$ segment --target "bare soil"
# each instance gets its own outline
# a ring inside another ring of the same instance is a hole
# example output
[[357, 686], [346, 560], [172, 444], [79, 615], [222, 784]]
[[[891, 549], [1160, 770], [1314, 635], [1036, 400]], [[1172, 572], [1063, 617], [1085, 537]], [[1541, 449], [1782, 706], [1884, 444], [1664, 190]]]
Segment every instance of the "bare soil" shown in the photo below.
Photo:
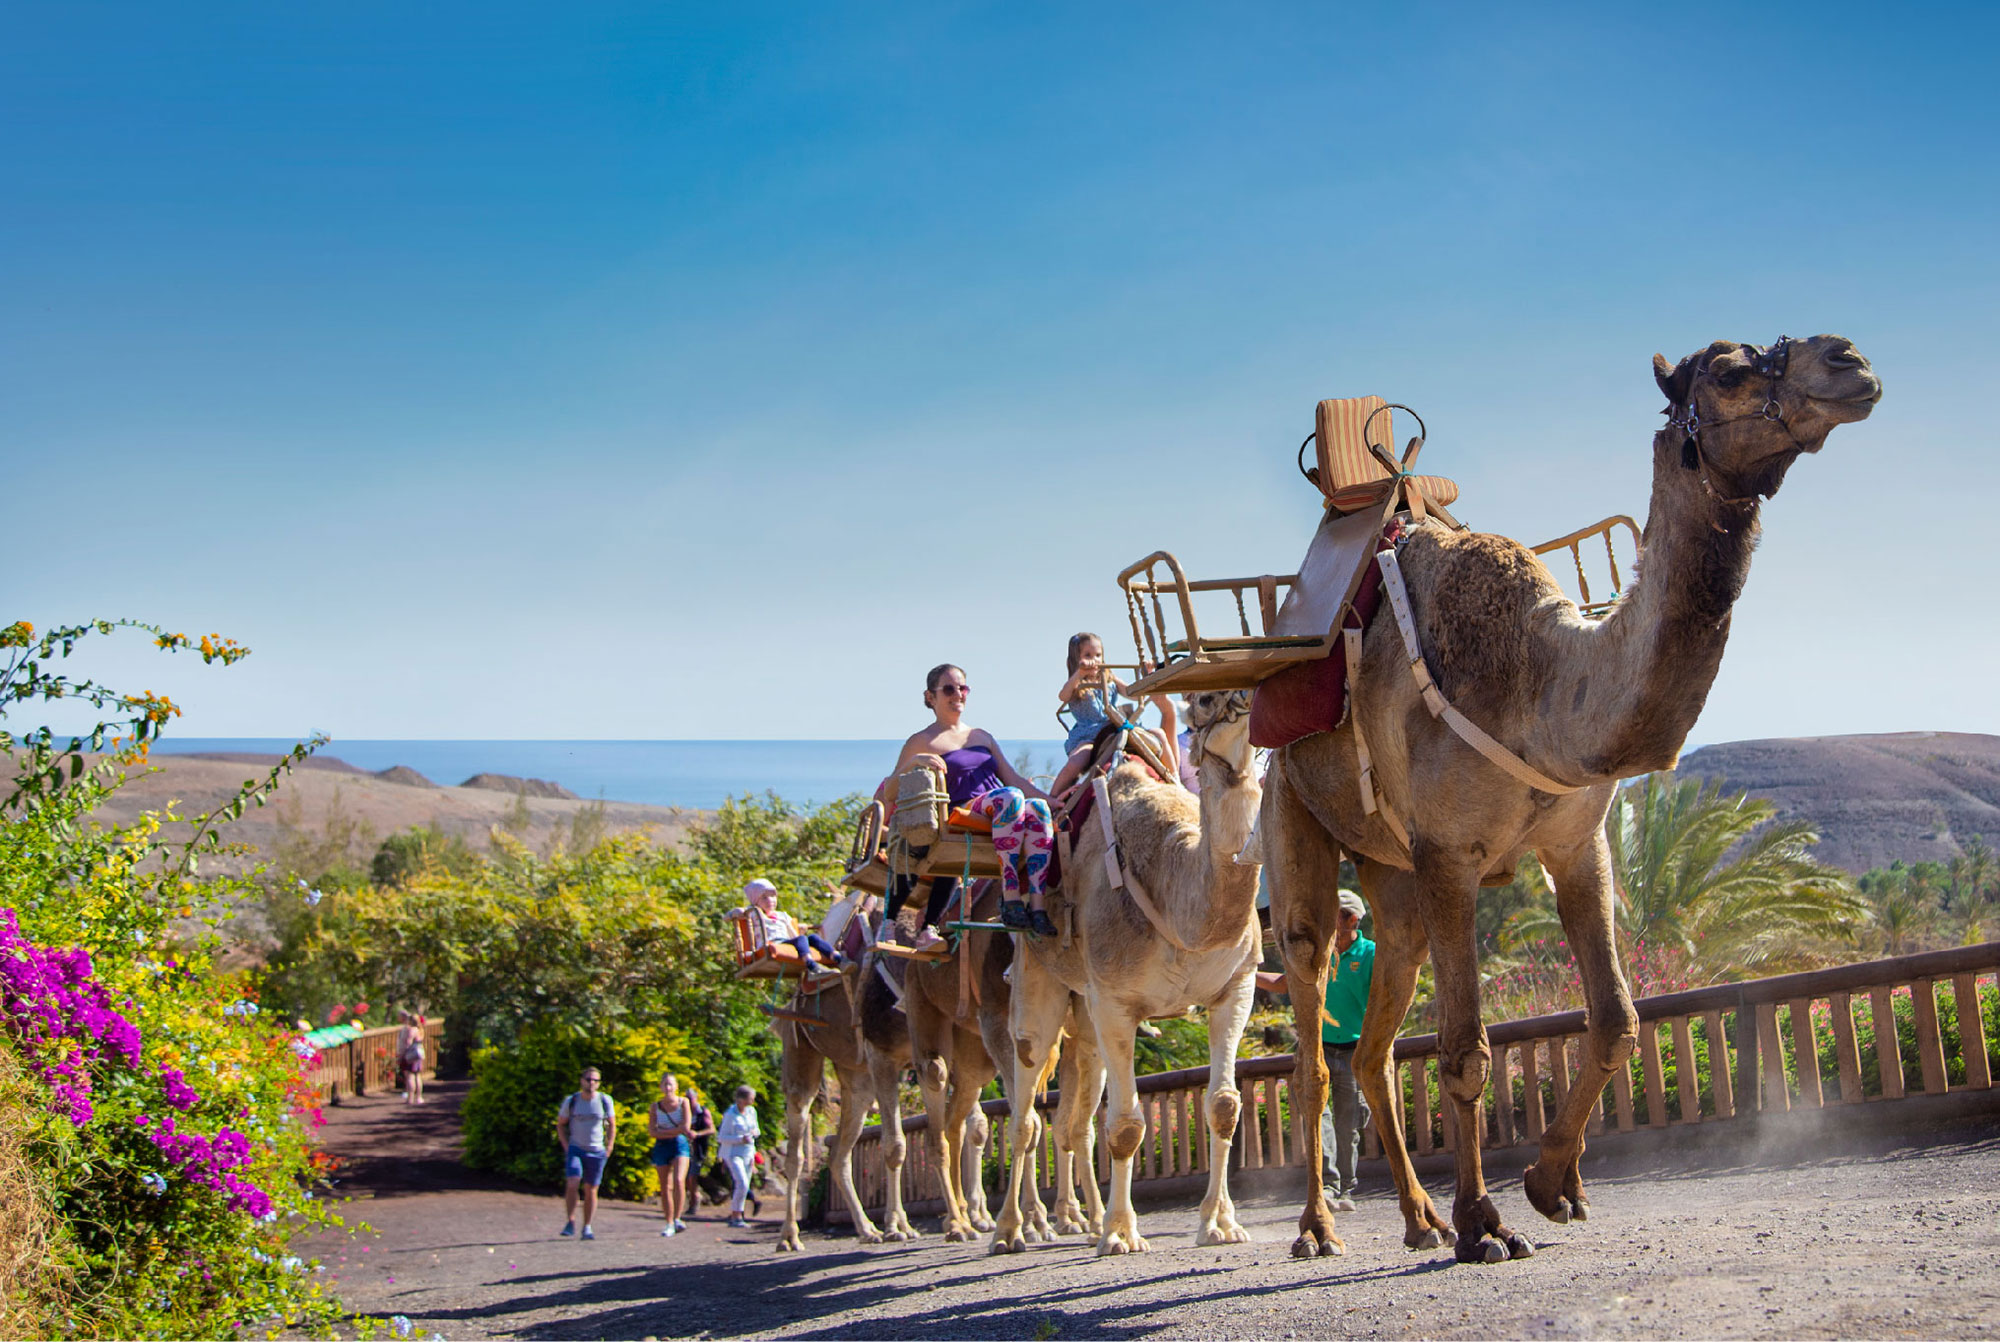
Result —
[[[1642, 1158], [1585, 1156], [1591, 1221], [1555, 1227], [1527, 1208], [1516, 1173], [1492, 1180], [1501, 1210], [1538, 1248], [1535, 1258], [1492, 1266], [1456, 1266], [1447, 1251], [1408, 1252], [1392, 1196], [1374, 1187], [1339, 1225], [1347, 1255], [1301, 1262], [1290, 1257], [1298, 1204], [1293, 1196], [1255, 1198], [1242, 1211], [1255, 1242], [1215, 1249], [1192, 1246], [1192, 1205], [1141, 1206], [1151, 1253], [1101, 1260], [1077, 1237], [996, 1258], [982, 1244], [860, 1247], [851, 1238], [809, 1234], [804, 1254], [775, 1254], [775, 1218], [736, 1231], [705, 1218], [680, 1237], [661, 1238], [658, 1208], [607, 1203], [590, 1244], [556, 1237], [563, 1220], [559, 1196], [469, 1181], [453, 1162], [455, 1086], [445, 1085], [422, 1110], [371, 1097], [329, 1112], [328, 1146], [351, 1155], [348, 1213], [373, 1231], [314, 1245], [342, 1299], [358, 1311], [409, 1316], [420, 1331], [455, 1338], [807, 1337], [811, 1338], [1444, 1337], [1982, 1337], [2000, 1335], [2000, 1127], [1990, 1117], [1861, 1136], [1831, 1123], [1809, 1158], [1758, 1163], [1763, 1151], [1704, 1143]], [[1429, 1176], [1434, 1197], [1448, 1199], [1449, 1176]]]

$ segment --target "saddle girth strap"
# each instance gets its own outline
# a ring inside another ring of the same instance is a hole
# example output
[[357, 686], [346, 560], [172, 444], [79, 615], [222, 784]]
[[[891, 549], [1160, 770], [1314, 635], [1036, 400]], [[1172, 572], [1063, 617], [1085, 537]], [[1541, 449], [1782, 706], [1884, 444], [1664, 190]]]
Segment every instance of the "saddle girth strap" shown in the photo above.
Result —
[[1114, 826], [1111, 803], [1105, 779], [1100, 775], [1092, 779], [1092, 787], [1096, 797], [1096, 808], [1105, 842], [1105, 865], [1107, 878], [1112, 887], [1124, 889], [1153, 928], [1171, 945], [1183, 953], [1192, 953], [1190, 948], [1176, 935], [1136, 876], [1125, 869]]
[[1359, 628], [1348, 627], [1342, 629], [1348, 674], [1348, 717], [1352, 730], [1357, 757], [1360, 795], [1364, 814], [1378, 814], [1407, 855], [1410, 849], [1408, 832], [1377, 786], [1370, 754], [1363, 731], [1359, 700], [1359, 688], [1363, 633]]
[[[1376, 556], [1401, 636], [1408, 654], [1411, 673], [1431, 715], [1444, 721], [1452, 730], [1490, 762], [1529, 787], [1555, 795], [1564, 795], [1581, 790], [1580, 786], [1560, 783], [1532, 767], [1472, 722], [1445, 698], [1433, 681], [1426, 665], [1394, 548], [1385, 548]], [[1350, 665], [1350, 685], [1353, 679]]]

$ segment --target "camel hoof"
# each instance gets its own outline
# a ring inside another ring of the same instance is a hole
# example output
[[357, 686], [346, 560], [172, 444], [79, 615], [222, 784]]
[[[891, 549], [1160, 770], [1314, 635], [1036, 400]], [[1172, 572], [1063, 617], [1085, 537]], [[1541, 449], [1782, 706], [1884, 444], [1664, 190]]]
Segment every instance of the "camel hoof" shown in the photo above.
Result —
[[891, 1229], [883, 1232], [875, 1242], [902, 1243], [914, 1238], [913, 1234], [900, 1230]]
[[802, 1251], [802, 1246], [798, 1239], [794, 1238], [782, 1238], [775, 1244], [775, 1250], [781, 1253]]
[[975, 1238], [974, 1232], [969, 1229], [961, 1227], [950, 1227], [943, 1232], [943, 1238], [945, 1243], [957, 1243], [968, 1242]]
[[1345, 1246], [1344, 1241], [1337, 1236], [1329, 1235], [1326, 1241], [1319, 1246], [1318, 1256], [1323, 1257], [1344, 1256]]
[[1588, 1218], [1588, 1204], [1582, 1199], [1570, 1199], [1569, 1213], [1572, 1220], [1585, 1222]]
[[1506, 1244], [1509, 1258], [1518, 1260], [1533, 1257], [1535, 1253], [1534, 1246], [1518, 1233], [1507, 1235]]
[[1554, 1209], [1546, 1214], [1548, 1219], [1557, 1224], [1567, 1224], [1571, 1218], [1571, 1213], [1567, 1204], [1559, 1201]]
[[1114, 1233], [1105, 1236], [1100, 1242], [1097, 1249], [1097, 1256], [1118, 1256], [1127, 1254], [1132, 1251], [1126, 1244], [1122, 1236]]
[[983, 1233], [991, 1232], [995, 1227], [995, 1223], [990, 1216], [974, 1216], [971, 1221], [974, 1230]]
[[1433, 1250], [1443, 1246], [1445, 1242], [1437, 1228], [1428, 1228], [1413, 1239], [1406, 1239], [1406, 1246], [1414, 1251], [1423, 1250]]
[[1025, 1252], [1026, 1243], [1021, 1234], [1017, 1233], [1011, 1236], [996, 1235], [990, 1247], [990, 1253], [995, 1255], [1019, 1253]]
[[856, 1233], [856, 1242], [863, 1245], [878, 1245], [882, 1243], [884, 1237], [880, 1231], [869, 1231]]
[[1469, 1263], [1497, 1264], [1508, 1259], [1508, 1250], [1497, 1241], [1483, 1236], [1479, 1240], [1471, 1242], [1461, 1241], [1456, 1253], [1459, 1261]]

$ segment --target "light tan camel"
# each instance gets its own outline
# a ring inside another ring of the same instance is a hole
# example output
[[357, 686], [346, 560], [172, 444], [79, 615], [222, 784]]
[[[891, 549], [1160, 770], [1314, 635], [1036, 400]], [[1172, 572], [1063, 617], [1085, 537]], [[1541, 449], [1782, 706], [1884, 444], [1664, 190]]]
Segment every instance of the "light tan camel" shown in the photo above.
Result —
[[[969, 1124], [985, 1122], [977, 1107], [980, 1090], [1000, 1072], [994, 1060], [1011, 1054], [1009, 967], [1016, 958], [1015, 936], [988, 930], [964, 931], [957, 954], [970, 957], [977, 985], [969, 1001], [962, 1001], [959, 962], [913, 963], [905, 980], [904, 1007], [908, 1017], [912, 1059], [923, 1096], [937, 1169], [947, 1172], [943, 1234], [948, 1242], [965, 1241], [994, 1228], [976, 1161], [965, 1157], [959, 1145]], [[1093, 1039], [1064, 1051], [1057, 1121], [1057, 1217], [1053, 1227], [1034, 1187], [1033, 1168], [1038, 1142], [1014, 1144], [1014, 1168], [1028, 1173], [1032, 1232], [1037, 1239], [1052, 1239], [1058, 1229], [1073, 1234], [1093, 1227], [1102, 1211], [1090, 1172], [1092, 1119], [1103, 1080]], [[971, 921], [993, 922], [999, 915], [998, 883], [980, 880], [971, 887]], [[1035, 1089], [1005, 1086], [1011, 1108], [1032, 1112]], [[1076, 1197], [1074, 1173], [1080, 1164], [1090, 1205], [1087, 1213]]]
[[[1206, 1106], [1209, 1129], [1209, 1185], [1198, 1215], [1196, 1242], [1204, 1245], [1247, 1240], [1227, 1192], [1227, 1166], [1242, 1103], [1234, 1080], [1238, 1043], [1249, 1013], [1262, 940], [1255, 909], [1259, 868], [1234, 862], [1250, 835], [1260, 796], [1248, 734], [1249, 695], [1241, 690], [1190, 696], [1191, 749], [1201, 784], [1198, 800], [1176, 784], [1158, 783], [1137, 765], [1123, 765], [1109, 777], [1108, 791], [1126, 884], [1114, 888], [1107, 873], [1103, 829], [1093, 814], [1077, 834], [1061, 890], [1075, 917], [1074, 944], [1031, 943], [1015, 971], [1013, 1093], [1029, 1089], [1046, 1068], [1074, 995], [1083, 998], [1111, 1082], [1106, 1131], [1113, 1163], [1110, 1201], [1097, 1249], [1100, 1256], [1145, 1251], [1131, 1196], [1133, 1158], [1146, 1132], [1134, 1075], [1135, 1036], [1140, 1022], [1202, 1005], [1208, 1012], [1210, 1067]], [[1015, 1173], [992, 1241], [995, 1253], [1022, 1249], [1021, 1174]], [[1135, 879], [1165, 923], [1165, 935], [1152, 924], [1131, 893]], [[1027, 1139], [1025, 1113], [1017, 1108], [1012, 1139], [1017, 1149]]]
[[[1538, 791], [1495, 766], [1425, 709], [1388, 600], [1367, 631], [1354, 713], [1341, 727], [1276, 750], [1267, 778], [1261, 833], [1271, 877], [1272, 903], [1301, 1041], [1314, 1039], [1325, 988], [1342, 849], [1354, 857], [1375, 924], [1375, 975], [1355, 1066], [1388, 1155], [1412, 1249], [1454, 1241], [1460, 1261], [1495, 1262], [1534, 1251], [1504, 1225], [1484, 1185], [1477, 1132], [1490, 1055], [1479, 1007], [1474, 907], [1482, 876], [1503, 877], [1529, 851], [1546, 867], [1582, 980], [1588, 1023], [1582, 1066], [1524, 1181], [1530, 1204], [1558, 1223], [1587, 1214], [1578, 1168], [1585, 1124], [1607, 1081], [1635, 1050], [1637, 1021], [1614, 945], [1611, 865], [1602, 823], [1619, 779], [1672, 767], [1715, 677], [1758, 534], [1758, 512], [1801, 452], [1817, 452], [1833, 427], [1867, 417], [1882, 391], [1868, 363], [1845, 338], [1824, 335], [1762, 349], [1720, 341], [1672, 366], [1656, 355], [1655, 372], [1673, 418], [1653, 440], [1653, 489], [1638, 578], [1604, 620], [1584, 620], [1533, 554], [1509, 539], [1420, 525], [1399, 555], [1428, 671], [1451, 704], [1534, 769], [1573, 792]], [[1436, 967], [1442, 1090], [1456, 1120], [1456, 1195], [1449, 1227], [1416, 1181], [1391, 1100], [1391, 1048], [1427, 953]], [[1323, 1195], [1319, 1124], [1302, 1123], [1309, 1188], [1295, 1255], [1341, 1251]], [[1363, 811], [1353, 732], [1359, 718], [1381, 793], [1411, 834], [1407, 853], [1378, 813]], [[1300, 1049], [1295, 1105], [1310, 1116], [1323, 1106], [1327, 1074], [1319, 1049]]]

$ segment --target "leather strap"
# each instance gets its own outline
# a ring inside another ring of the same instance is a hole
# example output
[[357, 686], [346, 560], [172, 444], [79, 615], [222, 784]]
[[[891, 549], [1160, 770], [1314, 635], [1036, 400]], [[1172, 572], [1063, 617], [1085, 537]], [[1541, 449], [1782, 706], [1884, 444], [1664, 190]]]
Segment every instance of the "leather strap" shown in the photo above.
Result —
[[1409, 659], [1410, 669], [1431, 716], [1444, 720], [1460, 737], [1491, 762], [1522, 783], [1544, 792], [1561, 796], [1581, 790], [1580, 786], [1559, 783], [1531, 766], [1469, 720], [1444, 697], [1432, 679], [1424, 659], [1397, 557], [1393, 548], [1385, 548], [1376, 557], [1383, 576], [1383, 586], [1388, 595]]
[[1352, 728], [1358, 762], [1361, 798], [1364, 814], [1378, 814], [1407, 854], [1410, 848], [1408, 833], [1384, 796], [1379, 794], [1373, 772], [1372, 759], [1365, 739], [1358, 700], [1363, 631], [1357, 628], [1343, 628], [1348, 677], [1348, 718]]
[[1170, 944], [1184, 953], [1192, 953], [1190, 948], [1176, 935], [1136, 876], [1124, 869], [1112, 818], [1112, 811], [1107, 784], [1100, 774], [1091, 781], [1096, 797], [1096, 808], [1106, 845], [1105, 860], [1107, 879], [1114, 888], [1123, 888], [1155, 930]]

